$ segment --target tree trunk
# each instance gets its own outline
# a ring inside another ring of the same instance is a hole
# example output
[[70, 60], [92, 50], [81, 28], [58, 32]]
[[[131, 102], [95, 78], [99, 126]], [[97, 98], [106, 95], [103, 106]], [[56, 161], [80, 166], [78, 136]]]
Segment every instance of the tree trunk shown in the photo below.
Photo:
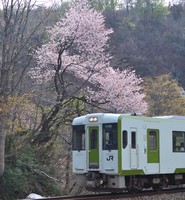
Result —
[[36, 145], [46, 143], [52, 138], [53, 134], [50, 129], [51, 129], [51, 128], [53, 124], [53, 120], [54, 122], [55, 118], [59, 112], [60, 110], [61, 105], [58, 104], [54, 106], [53, 110], [47, 117], [43, 118], [43, 121], [41, 126], [41, 130], [40, 130], [38, 135], [35, 138], [33, 142], [33, 144], [38, 144]]
[[64, 190], [68, 195], [69, 191], [70, 179], [70, 154], [69, 151], [66, 157], [66, 173], [65, 182], [65, 186]]
[[4, 155], [5, 143], [5, 139], [6, 135], [4, 131], [3, 125], [1, 123], [0, 128], [0, 176], [2, 176], [4, 171]]

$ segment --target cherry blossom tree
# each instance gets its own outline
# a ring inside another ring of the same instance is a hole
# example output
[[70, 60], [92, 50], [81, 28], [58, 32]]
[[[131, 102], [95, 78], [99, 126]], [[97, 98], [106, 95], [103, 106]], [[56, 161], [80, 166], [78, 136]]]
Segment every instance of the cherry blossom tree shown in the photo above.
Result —
[[[65, 17], [63, 18], [53, 27], [48, 29], [48, 33], [49, 37], [48, 42], [35, 51], [34, 56], [38, 64], [29, 73], [31, 77], [39, 84], [54, 84], [56, 97], [51, 110], [44, 116], [43, 121], [40, 126], [40, 134], [37, 140], [44, 141], [47, 136], [46, 132], [51, 128], [60, 110], [69, 105], [72, 99], [79, 99], [87, 102], [88, 103], [111, 106], [122, 112], [142, 111], [145, 112], [147, 107], [145, 102], [143, 101], [144, 95], [142, 93], [140, 84], [142, 80], [136, 76], [135, 72], [131, 70], [120, 71], [111, 69], [110, 62], [111, 57], [107, 50], [109, 49], [108, 42], [109, 38], [113, 30], [105, 27], [104, 18], [101, 13], [91, 8], [87, 0], [79, 0], [72, 4]], [[83, 93], [83, 97], [79, 95]]]
[[141, 113], [145, 113], [147, 109], [147, 105], [145, 101], [143, 99], [145, 98], [145, 94], [140, 91], [142, 91], [141, 82], [142, 84], [142, 79], [137, 77], [135, 73], [135, 71], [129, 69], [123, 70], [125, 71], [115, 70], [110, 67], [108, 67], [104, 72], [97, 77], [98, 86], [98, 90], [89, 89], [89, 98], [90, 96], [92, 102], [98, 102], [107, 106], [114, 108], [119, 112], [130, 112], [134, 113], [137, 112]]

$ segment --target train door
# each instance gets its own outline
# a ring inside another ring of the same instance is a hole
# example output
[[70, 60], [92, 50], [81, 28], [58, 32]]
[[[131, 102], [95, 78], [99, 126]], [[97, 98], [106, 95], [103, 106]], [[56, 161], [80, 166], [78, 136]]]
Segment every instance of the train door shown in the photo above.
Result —
[[89, 140], [88, 145], [89, 143], [88, 150], [89, 150], [88, 155], [88, 161], [89, 169], [98, 169], [99, 167], [99, 127], [97, 126], [91, 126], [89, 127], [88, 128], [88, 139], [89, 137], [88, 142]]
[[137, 169], [138, 167], [138, 162], [137, 147], [137, 130], [136, 128], [132, 128], [130, 134], [131, 132], [131, 148], [130, 152], [131, 150], [130, 155], [131, 155], [130, 158], [131, 165], [131, 169]]
[[152, 171], [152, 173], [158, 173], [159, 171], [159, 159], [160, 161], [159, 154], [159, 130], [157, 129], [148, 129], [147, 132], [147, 163], [151, 166], [149, 167]]

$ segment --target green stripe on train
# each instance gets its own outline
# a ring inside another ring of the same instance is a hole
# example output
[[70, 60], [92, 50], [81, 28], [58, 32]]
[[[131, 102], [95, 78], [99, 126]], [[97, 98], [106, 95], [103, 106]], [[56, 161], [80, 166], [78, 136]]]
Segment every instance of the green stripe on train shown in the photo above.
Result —
[[134, 169], [132, 170], [122, 170], [120, 174], [118, 174], [124, 176], [135, 175], [145, 175], [144, 171], [141, 169]]
[[122, 118], [123, 117], [119, 116], [118, 121], [118, 173], [121, 174], [122, 170], [122, 148], [121, 145], [122, 147], [121, 142], [122, 144], [121, 140], [122, 142], [121, 135], [122, 129], [121, 124]]
[[176, 168], [174, 173], [178, 174], [181, 173], [185, 173], [185, 168]]

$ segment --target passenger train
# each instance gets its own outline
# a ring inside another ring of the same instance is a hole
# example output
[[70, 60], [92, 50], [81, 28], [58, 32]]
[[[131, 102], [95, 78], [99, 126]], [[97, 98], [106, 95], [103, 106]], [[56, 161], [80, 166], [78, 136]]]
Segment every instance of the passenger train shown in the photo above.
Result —
[[181, 116], [172, 116], [150, 117], [122, 114], [95, 113], [75, 118], [72, 123], [73, 131], [72, 149], [73, 171], [75, 175], [77, 185], [84, 186], [91, 191], [107, 191], [111, 192], [124, 191], [136, 191], [151, 187], [155, 190], [158, 190], [169, 185], [177, 185], [185, 184], [185, 117]]

